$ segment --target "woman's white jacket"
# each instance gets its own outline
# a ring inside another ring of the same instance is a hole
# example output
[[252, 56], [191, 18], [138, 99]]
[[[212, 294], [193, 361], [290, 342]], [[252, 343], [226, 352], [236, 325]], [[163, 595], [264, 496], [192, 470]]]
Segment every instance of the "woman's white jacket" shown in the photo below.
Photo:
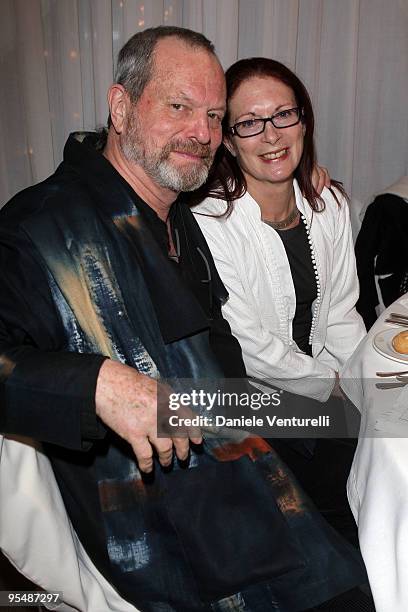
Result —
[[340, 207], [329, 190], [325, 188], [322, 194], [326, 207], [324, 212], [314, 213], [294, 180], [297, 207], [305, 218], [320, 292], [313, 305], [313, 317], [311, 339], [313, 357], [304, 354], [297, 346], [292, 337], [292, 326], [296, 305], [296, 297], [288, 260], [283, 243], [274, 229], [262, 222], [260, 208], [249, 193], [234, 202], [231, 216], [220, 218], [205, 215], [219, 215], [226, 211], [226, 201], [209, 198], [192, 209], [212, 252], [217, 269], [229, 293], [229, 298], [223, 306], [223, 315], [229, 321], [232, 332], [240, 342], [248, 375], [289, 391], [324, 401], [328, 398], [334, 385], [335, 372], [340, 370], [365, 334], [365, 327], [355, 308], [359, 291], [347, 201], [338, 194]]

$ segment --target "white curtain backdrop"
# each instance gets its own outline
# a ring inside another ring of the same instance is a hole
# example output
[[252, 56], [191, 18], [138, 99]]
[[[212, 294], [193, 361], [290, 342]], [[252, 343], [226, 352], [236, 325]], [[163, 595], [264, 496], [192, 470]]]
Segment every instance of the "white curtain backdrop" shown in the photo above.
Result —
[[319, 161], [330, 169], [332, 177], [342, 180], [351, 197], [354, 228], [358, 229], [358, 214], [375, 194], [408, 172], [408, 0], [14, 0], [0, 0], [0, 205], [21, 189], [43, 179], [51, 173], [62, 159], [63, 146], [69, 132], [82, 129], [92, 129], [105, 123], [107, 116], [106, 91], [112, 81], [115, 59], [121, 46], [136, 31], [159, 24], [179, 25], [201, 31], [215, 43], [218, 54], [225, 68], [237, 59], [257, 55], [269, 56], [284, 62], [298, 73], [309, 89], [317, 117], [317, 140]]

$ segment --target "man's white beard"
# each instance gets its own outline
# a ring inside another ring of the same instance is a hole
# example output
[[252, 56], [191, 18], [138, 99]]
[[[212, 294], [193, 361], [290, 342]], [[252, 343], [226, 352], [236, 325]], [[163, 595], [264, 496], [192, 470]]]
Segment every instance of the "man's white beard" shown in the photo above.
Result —
[[151, 178], [157, 182], [161, 186], [176, 192], [192, 191], [199, 188], [207, 179], [210, 168], [203, 164], [190, 168], [183, 169], [174, 167], [169, 161], [165, 160], [158, 163], [153, 172], [144, 168]]
[[[171, 141], [162, 149], [155, 148], [153, 143], [143, 138], [139, 122], [135, 112], [128, 122], [121, 140], [121, 150], [127, 160], [136, 163], [142, 167], [152, 180], [162, 187], [169, 189], [175, 192], [192, 191], [198, 188], [206, 181], [213, 158], [209, 145], [201, 145], [192, 141], [185, 141], [177, 140]], [[172, 150], [182, 151], [203, 156], [201, 162], [184, 168], [176, 167], [170, 162], [169, 157]]]

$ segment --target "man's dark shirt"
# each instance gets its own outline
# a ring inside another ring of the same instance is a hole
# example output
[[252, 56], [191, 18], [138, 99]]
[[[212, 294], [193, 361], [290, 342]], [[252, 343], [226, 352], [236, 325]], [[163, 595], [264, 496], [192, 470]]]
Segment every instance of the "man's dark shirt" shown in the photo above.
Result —
[[[232, 334], [229, 324], [221, 313], [221, 300], [213, 295], [213, 282], [220, 283], [218, 276], [216, 280], [211, 278], [214, 274], [215, 268], [211, 258], [207, 258], [198, 245], [198, 236], [202, 232], [185, 206], [182, 195], [173, 205], [170, 212], [170, 223], [174, 238], [174, 242], [178, 249], [178, 263], [172, 261], [186, 286], [196, 298], [208, 321], [210, 345], [224, 373], [226, 378], [239, 378], [247, 376], [242, 357], [242, 351], [238, 341]], [[169, 245], [167, 226], [148, 205], [137, 196], [130, 186], [126, 183], [128, 189], [145, 223], [153, 235], [164, 254], [168, 257]], [[158, 298], [154, 303], [160, 318], [168, 305]], [[173, 336], [172, 329], [173, 325], [177, 326], [177, 320], [173, 322], [167, 319], [165, 332], [169, 338]]]

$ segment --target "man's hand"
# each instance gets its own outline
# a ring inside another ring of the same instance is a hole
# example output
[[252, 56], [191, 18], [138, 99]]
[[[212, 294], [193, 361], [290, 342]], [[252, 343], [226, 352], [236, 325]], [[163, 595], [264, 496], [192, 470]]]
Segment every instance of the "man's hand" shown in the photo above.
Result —
[[157, 390], [158, 384], [154, 379], [139, 373], [132, 367], [107, 359], [103, 363], [98, 376], [95, 399], [96, 413], [106, 425], [131, 444], [137, 459], [140, 471], [151, 472], [153, 468], [153, 447], [157, 452], [161, 465], [166, 466], [170, 465], [173, 457], [173, 444], [177, 455], [180, 460], [184, 460], [188, 457], [189, 449], [189, 440], [199, 445], [202, 441], [200, 431], [196, 428], [188, 429], [188, 437], [157, 438]]
[[331, 187], [331, 182], [329, 173], [327, 169], [316, 164], [314, 167], [312, 174], [312, 183], [314, 188], [317, 192], [320, 195], [324, 188], [325, 187]]

